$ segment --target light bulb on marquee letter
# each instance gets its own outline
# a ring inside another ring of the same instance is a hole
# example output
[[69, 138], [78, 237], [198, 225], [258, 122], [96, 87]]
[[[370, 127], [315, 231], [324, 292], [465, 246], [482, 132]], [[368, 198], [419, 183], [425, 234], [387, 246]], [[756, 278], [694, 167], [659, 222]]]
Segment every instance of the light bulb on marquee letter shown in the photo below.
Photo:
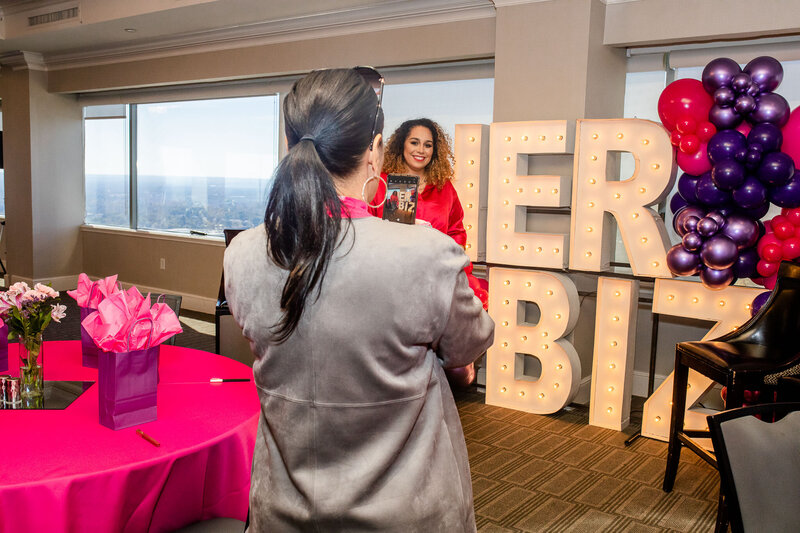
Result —
[[489, 140], [489, 126], [478, 124], [458, 124], [455, 128], [454, 148], [455, 166], [454, 170], [455, 178], [453, 182], [464, 212], [463, 222], [467, 237], [465, 250], [471, 261], [484, 261], [486, 245], [486, 212], [488, 189], [488, 176]]
[[[750, 303], [764, 289], [730, 286], [721, 290], [710, 290], [698, 282], [656, 279], [653, 300], [653, 313], [718, 322], [702, 339], [704, 340], [717, 337], [729, 332], [738, 327], [750, 318]], [[643, 436], [668, 441], [673, 389], [673, 372], [668, 377], [645, 402], [641, 430]], [[687, 407], [692, 406], [708, 389], [715, 382], [690, 369], [686, 402]], [[706, 415], [713, 413], [709, 410], [686, 410], [685, 427], [690, 428], [702, 429], [706, 427]]]
[[624, 429], [629, 423], [638, 302], [639, 281], [600, 277], [598, 281], [590, 404], [589, 424], [616, 430]]
[[[580, 385], [581, 367], [578, 355], [572, 344], [562, 338], [576, 326], [579, 310], [578, 290], [569, 278], [560, 274], [500, 268], [491, 268], [490, 273], [490, 313], [496, 324], [509, 324], [495, 330], [495, 343], [487, 351], [486, 376], [486, 404], [493, 405], [539, 414], [553, 414], [572, 401]], [[525, 355], [536, 357], [542, 365], [539, 377], [525, 375]], [[525, 302], [535, 303], [540, 311], [537, 324], [527, 323], [525, 319]], [[503, 305], [504, 300], [509, 300], [512, 305]]]
[[496, 263], [532, 267], [562, 268], [566, 267], [566, 236], [561, 234], [526, 232], [527, 207], [565, 207], [569, 205], [570, 176], [548, 175], [528, 175], [528, 156], [538, 154], [567, 154], [572, 152], [574, 144], [574, 124], [563, 121], [532, 121], [522, 122], [492, 123], [491, 128], [487, 227], [486, 232], [486, 261]]
[[[671, 247], [664, 223], [655, 211], [647, 207], [661, 202], [672, 189], [676, 174], [673, 150], [669, 136], [662, 126], [651, 121], [636, 119], [578, 120], [572, 198], [571, 241], [569, 263], [570, 268], [587, 271], [603, 271], [609, 268], [611, 225], [604, 220], [606, 211], [615, 217], [634, 275], [670, 278], [671, 274], [666, 264], [666, 252]], [[636, 162], [633, 176], [625, 181], [606, 180], [607, 152], [631, 152]], [[590, 232], [586, 231], [587, 226], [594, 229]]]

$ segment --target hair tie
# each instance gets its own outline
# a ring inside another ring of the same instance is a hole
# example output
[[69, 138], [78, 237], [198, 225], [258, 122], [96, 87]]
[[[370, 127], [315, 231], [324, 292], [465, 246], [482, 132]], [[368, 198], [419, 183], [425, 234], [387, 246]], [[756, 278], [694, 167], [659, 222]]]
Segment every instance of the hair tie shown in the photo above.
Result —
[[309, 140], [313, 143], [316, 148], [316, 140], [314, 136], [309, 134], [306, 134], [300, 138], [298, 142], [300, 142], [304, 140]]

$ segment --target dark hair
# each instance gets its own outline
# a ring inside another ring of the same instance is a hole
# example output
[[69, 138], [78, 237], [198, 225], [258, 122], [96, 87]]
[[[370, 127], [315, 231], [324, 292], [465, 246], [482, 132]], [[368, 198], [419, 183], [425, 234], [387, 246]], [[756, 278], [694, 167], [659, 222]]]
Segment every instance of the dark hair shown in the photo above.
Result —
[[[316, 288], [319, 296], [319, 287], [335, 250], [340, 243], [341, 205], [333, 182], [354, 172], [371, 142], [370, 138], [378, 102], [376, 94], [357, 72], [347, 69], [314, 71], [295, 83], [283, 103], [286, 136], [289, 150], [276, 169], [264, 219], [268, 242], [268, 255], [275, 264], [289, 272], [279, 303], [284, 316], [272, 327], [278, 344], [285, 341], [297, 327], [308, 298]], [[377, 132], [382, 130], [384, 116], [380, 113]]]
[[418, 118], [403, 122], [392, 134], [387, 141], [383, 170], [386, 174], [407, 172], [406, 164], [403, 156], [405, 143], [414, 127], [421, 126], [430, 130], [433, 142], [433, 152], [431, 160], [425, 169], [427, 181], [440, 189], [453, 177], [454, 160], [449, 137], [439, 124], [427, 118]]

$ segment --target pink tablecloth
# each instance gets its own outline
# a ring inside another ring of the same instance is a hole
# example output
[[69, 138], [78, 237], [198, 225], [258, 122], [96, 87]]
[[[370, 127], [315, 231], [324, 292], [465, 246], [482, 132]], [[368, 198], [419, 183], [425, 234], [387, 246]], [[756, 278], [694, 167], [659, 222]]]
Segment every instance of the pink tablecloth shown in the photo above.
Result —
[[[97, 385], [93, 385], [65, 410], [47, 411], [0, 410], [0, 533], [49, 532], [117, 532], [170, 531], [201, 519], [223, 516], [246, 519], [252, 457], [257, 428], [259, 405], [254, 382], [208, 383], [211, 377], [252, 379], [252, 369], [233, 360], [210, 353], [171, 346], [161, 346], [157, 421], [115, 432], [99, 424]], [[45, 380], [97, 380], [97, 370], [81, 367], [80, 341], [45, 342]], [[15, 344], [9, 346], [9, 374], [19, 375]], [[156, 448], [135, 433], [139, 428], [162, 443]]]

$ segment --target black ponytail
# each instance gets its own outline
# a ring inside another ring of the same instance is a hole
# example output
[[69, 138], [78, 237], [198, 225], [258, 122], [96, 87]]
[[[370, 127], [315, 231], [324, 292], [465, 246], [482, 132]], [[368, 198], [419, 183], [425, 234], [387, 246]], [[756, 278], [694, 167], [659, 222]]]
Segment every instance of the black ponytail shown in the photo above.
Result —
[[[370, 136], [377, 107], [377, 96], [365, 81], [353, 70], [338, 69], [313, 72], [296, 83], [285, 99], [283, 107], [289, 151], [277, 167], [264, 218], [268, 242], [268, 255], [274, 263], [289, 272], [280, 300], [283, 316], [273, 328], [276, 343], [284, 342], [297, 327], [309, 296], [319, 289], [342, 233], [341, 205], [335, 186], [336, 177], [345, 177], [355, 171], [371, 141]], [[383, 129], [381, 116], [378, 131]]]

